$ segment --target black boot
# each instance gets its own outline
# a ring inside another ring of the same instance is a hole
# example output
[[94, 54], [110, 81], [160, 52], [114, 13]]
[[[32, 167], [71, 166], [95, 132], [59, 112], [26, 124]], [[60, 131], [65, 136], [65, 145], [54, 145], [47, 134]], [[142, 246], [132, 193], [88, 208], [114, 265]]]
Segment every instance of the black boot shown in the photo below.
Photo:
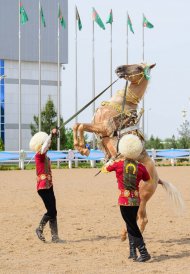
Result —
[[131, 234], [128, 233], [129, 243], [130, 250], [130, 254], [128, 258], [129, 259], [131, 259], [136, 260], [137, 258], [136, 248], [134, 238]]
[[58, 231], [57, 222], [57, 218], [55, 217], [54, 219], [50, 219], [49, 222], [50, 227], [51, 231], [52, 238], [52, 242], [56, 243], [59, 242]]
[[135, 260], [138, 262], [144, 262], [150, 260], [151, 257], [146, 248], [144, 241], [142, 237], [140, 238], [133, 237], [135, 238], [135, 244], [138, 249], [140, 253], [140, 256]]
[[44, 215], [41, 220], [38, 228], [36, 228], [36, 233], [38, 237], [41, 241], [45, 242], [45, 238], [43, 234], [43, 231], [46, 224], [49, 220], [50, 219], [49, 216], [45, 215]]

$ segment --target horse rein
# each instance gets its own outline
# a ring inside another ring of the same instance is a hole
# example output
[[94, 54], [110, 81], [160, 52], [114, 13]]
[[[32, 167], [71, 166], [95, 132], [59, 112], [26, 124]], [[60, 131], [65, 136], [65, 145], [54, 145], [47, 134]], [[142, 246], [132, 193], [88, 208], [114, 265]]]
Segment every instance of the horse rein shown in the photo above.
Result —
[[[142, 81], [145, 76], [145, 74], [143, 70], [141, 73], [134, 74], [127, 76], [125, 76], [131, 83], [139, 85]], [[140, 80], [134, 81], [130, 80], [132, 76], [133, 77], [138, 76], [141, 75], [143, 76], [139, 79]]]

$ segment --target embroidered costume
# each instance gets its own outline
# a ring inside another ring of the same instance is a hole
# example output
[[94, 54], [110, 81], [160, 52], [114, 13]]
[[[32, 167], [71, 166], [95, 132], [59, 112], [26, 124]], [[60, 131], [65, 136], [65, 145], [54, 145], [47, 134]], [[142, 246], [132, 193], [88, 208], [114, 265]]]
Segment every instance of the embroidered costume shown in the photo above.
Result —
[[40, 189], [48, 189], [53, 186], [52, 179], [51, 168], [51, 164], [50, 160], [47, 156], [45, 152], [45, 154], [41, 154], [39, 151], [35, 156], [36, 169], [37, 177], [37, 191]]
[[51, 135], [48, 136], [45, 132], [37, 132], [32, 138], [29, 145], [31, 150], [36, 151], [35, 159], [37, 179], [37, 186], [36, 184], [37, 191], [43, 202], [47, 211], [43, 216], [36, 231], [37, 236], [41, 241], [45, 242], [45, 238], [43, 232], [45, 225], [49, 222], [52, 238], [52, 242], [59, 242], [57, 222], [57, 216], [56, 201], [53, 188], [51, 168], [51, 164], [50, 160], [47, 155], [47, 152], [51, 143]]
[[[141, 233], [137, 224], [137, 215], [140, 203], [139, 188], [139, 183], [142, 179], [145, 183], [151, 179], [144, 165], [136, 161], [143, 149], [142, 143], [138, 136], [132, 134], [128, 134], [123, 136], [119, 142], [118, 148], [119, 152], [123, 158], [110, 164], [109, 163], [105, 166], [104, 166], [103, 170], [108, 172], [115, 171], [118, 184], [118, 188], [120, 192], [118, 200], [122, 217], [125, 221], [128, 234], [129, 242], [130, 253], [129, 257], [139, 262], [145, 262], [151, 258], [147, 250]], [[136, 248], [140, 251], [140, 256], [137, 258]]]
[[[134, 161], [125, 160], [121, 160], [117, 162], [115, 162], [111, 165], [107, 166], [106, 169], [108, 172], [115, 171], [118, 183], [118, 189], [120, 190], [120, 194], [118, 199], [118, 203], [119, 205], [128, 206], [139, 206], [140, 201], [139, 192], [139, 184], [140, 180], [147, 181], [151, 178], [150, 177], [145, 167], [141, 164]], [[131, 173], [128, 171], [132, 170], [132, 172]]]

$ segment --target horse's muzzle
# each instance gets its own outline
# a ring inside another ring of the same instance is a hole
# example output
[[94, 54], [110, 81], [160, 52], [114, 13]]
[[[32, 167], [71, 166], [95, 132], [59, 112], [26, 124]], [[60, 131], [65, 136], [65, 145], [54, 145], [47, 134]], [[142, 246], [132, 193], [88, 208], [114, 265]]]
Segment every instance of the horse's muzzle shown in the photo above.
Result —
[[116, 68], [115, 72], [118, 76], [120, 78], [125, 78], [126, 76], [125, 71], [123, 66], [119, 66], [121, 67]]

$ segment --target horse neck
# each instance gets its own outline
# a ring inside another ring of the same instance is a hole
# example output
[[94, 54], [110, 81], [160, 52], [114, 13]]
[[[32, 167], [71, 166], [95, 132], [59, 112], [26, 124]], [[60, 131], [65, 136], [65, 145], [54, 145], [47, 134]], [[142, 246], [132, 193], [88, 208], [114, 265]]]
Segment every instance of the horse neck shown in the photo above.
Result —
[[[135, 96], [139, 99], [139, 103], [143, 97], [146, 90], [148, 84], [148, 80], [147, 80], [144, 78], [139, 84], [135, 83], [131, 83], [128, 85], [127, 96], [131, 97], [131, 94]], [[127, 102], [126, 105], [130, 108], [137, 109], [137, 106], [139, 105], [135, 104], [131, 103], [132, 102]]]
[[129, 86], [129, 90], [133, 92], [139, 99], [140, 101], [144, 95], [145, 92], [148, 84], [148, 80], [147, 80], [144, 78], [139, 84], [135, 83], [130, 83]]

